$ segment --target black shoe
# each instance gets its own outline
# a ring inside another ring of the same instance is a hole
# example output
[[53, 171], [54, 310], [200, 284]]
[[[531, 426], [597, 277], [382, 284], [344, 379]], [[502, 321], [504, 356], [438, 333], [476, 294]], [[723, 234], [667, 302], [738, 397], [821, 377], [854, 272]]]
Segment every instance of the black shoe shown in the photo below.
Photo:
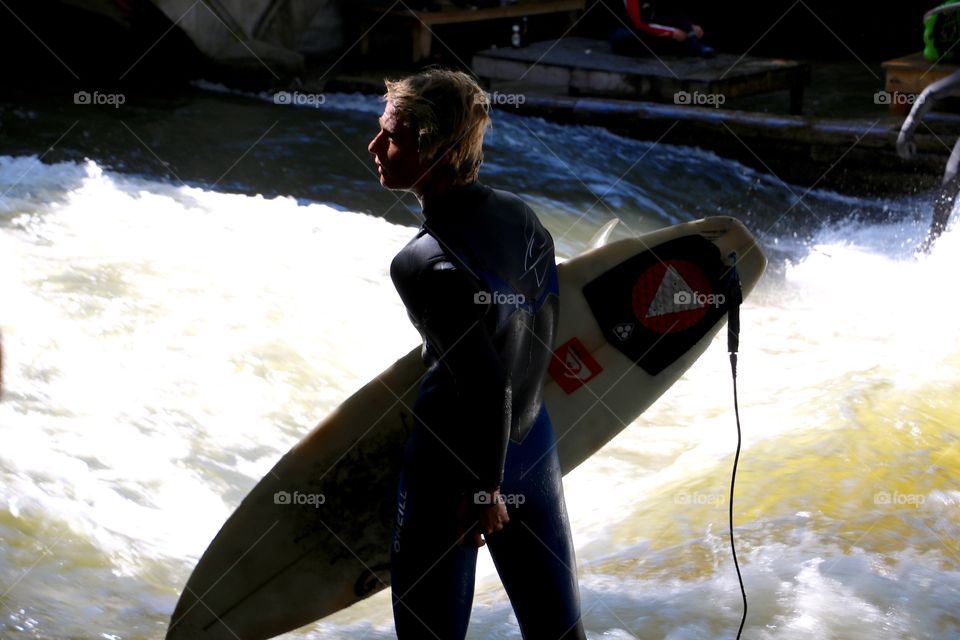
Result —
[[714, 53], [714, 49], [703, 44], [697, 36], [692, 32], [688, 34], [687, 43], [687, 49], [690, 55], [694, 55], [706, 58], [713, 57]]

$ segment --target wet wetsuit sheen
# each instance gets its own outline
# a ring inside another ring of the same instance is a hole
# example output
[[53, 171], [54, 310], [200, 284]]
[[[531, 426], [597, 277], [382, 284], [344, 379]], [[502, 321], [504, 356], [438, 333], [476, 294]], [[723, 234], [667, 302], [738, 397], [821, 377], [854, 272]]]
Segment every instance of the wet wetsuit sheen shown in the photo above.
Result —
[[452, 189], [424, 210], [426, 220], [414, 239], [392, 260], [391, 275], [411, 319], [423, 338], [423, 356], [428, 368], [413, 409], [416, 419], [404, 454], [391, 563], [394, 612], [399, 639], [464, 638], [473, 598], [477, 549], [457, 544], [456, 514], [464, 495], [483, 503], [488, 489], [500, 485], [510, 518], [503, 530], [488, 537], [489, 549], [527, 640], [583, 639], [574, 558], [551, 422], [542, 401], [542, 387], [551, 355], [558, 318], [558, 285], [553, 242], [534, 214], [517, 196], [476, 183]]

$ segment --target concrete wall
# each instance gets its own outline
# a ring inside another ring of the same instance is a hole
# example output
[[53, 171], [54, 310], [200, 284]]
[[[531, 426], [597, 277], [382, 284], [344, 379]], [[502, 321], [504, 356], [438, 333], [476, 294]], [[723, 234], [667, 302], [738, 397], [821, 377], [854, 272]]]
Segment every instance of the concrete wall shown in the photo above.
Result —
[[216, 61], [234, 67], [267, 67], [270, 72], [278, 76], [296, 72], [303, 64], [303, 57], [298, 51], [304, 34], [317, 14], [326, 7], [329, 12], [330, 0], [208, 0], [198, 3], [193, 0], [151, 0], [168, 18], [188, 35], [201, 52]]
[[344, 31], [345, 25], [341, 9], [341, 3], [334, 0], [321, 0], [319, 8], [303, 34], [298, 50], [308, 56], [328, 56], [348, 45], [346, 35]]

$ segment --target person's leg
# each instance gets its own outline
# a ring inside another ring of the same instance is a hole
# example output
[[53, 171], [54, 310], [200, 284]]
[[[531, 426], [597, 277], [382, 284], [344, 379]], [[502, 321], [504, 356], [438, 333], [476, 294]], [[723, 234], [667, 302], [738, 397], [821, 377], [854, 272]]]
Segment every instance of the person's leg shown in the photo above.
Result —
[[690, 33], [686, 41], [685, 42], [687, 55], [691, 55], [709, 58], [713, 56], [715, 52], [713, 48], [705, 45], [703, 43], [696, 35]]
[[391, 551], [391, 583], [395, 624], [399, 640], [462, 640], [466, 633], [473, 599], [477, 550], [458, 545], [455, 516], [460, 495], [449, 488], [458, 484], [449, 454], [434, 436], [419, 423], [413, 430], [406, 448], [398, 494], [397, 517]]
[[933, 216], [930, 228], [925, 239], [918, 249], [918, 253], [926, 253], [930, 251], [937, 238], [942, 234], [946, 227], [955, 204], [960, 186], [960, 174], [958, 174], [958, 166], [960, 166], [960, 140], [958, 140], [953, 148], [946, 167], [944, 177], [933, 206]]
[[586, 636], [582, 625], [575, 559], [563, 494], [559, 462], [557, 457], [552, 426], [545, 410], [522, 444], [510, 443], [502, 492], [507, 502], [510, 521], [501, 532], [489, 537], [488, 544], [494, 561], [517, 617], [524, 638], [530, 640], [583, 640]]
[[655, 23], [680, 29], [687, 33], [693, 32], [693, 24], [686, 16], [677, 14], [665, 14], [661, 16], [658, 12], [652, 21]]
[[677, 55], [692, 55], [706, 57], [710, 57], [714, 55], [714, 51], [711, 47], [704, 45], [700, 39], [694, 33], [694, 25], [686, 16], [669, 14], [662, 18], [662, 21], [659, 17], [653, 21], [665, 25], [674, 27], [683, 31], [688, 34], [687, 39], [681, 43], [674, 41], [665, 45], [665, 52], [675, 53]]
[[652, 54], [651, 49], [644, 43], [640, 37], [631, 30], [625, 27], [620, 27], [610, 33], [609, 40], [613, 53], [620, 55], [635, 57], [648, 56]]

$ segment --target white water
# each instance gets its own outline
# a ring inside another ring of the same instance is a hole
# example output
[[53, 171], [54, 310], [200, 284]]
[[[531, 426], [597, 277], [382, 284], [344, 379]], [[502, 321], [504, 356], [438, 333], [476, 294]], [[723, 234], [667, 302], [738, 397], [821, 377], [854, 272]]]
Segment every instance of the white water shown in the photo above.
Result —
[[[161, 638], [176, 597], [195, 561], [239, 500], [303, 432], [417, 341], [388, 277], [389, 260], [414, 232], [369, 216], [294, 201], [219, 193], [105, 172], [94, 163], [43, 165], [33, 158], [2, 158], [0, 164], [0, 320], [6, 353], [5, 394], [0, 405], [0, 638]], [[953, 275], [960, 272], [960, 234], [949, 230], [928, 258], [911, 257], [924, 225], [912, 220], [899, 223], [851, 223], [820, 232], [815, 242], [789, 249], [744, 307], [740, 375], [744, 449], [736, 499], [738, 545], [751, 606], [745, 638], [953, 638], [960, 634], [960, 489], [957, 482], [960, 448], [953, 428], [960, 415], [960, 324]], [[637, 424], [567, 478], [566, 489], [578, 557], [585, 621], [590, 638], [717, 638], [735, 635], [741, 603], [726, 535], [728, 475], [735, 439], [728, 364], [721, 339]], [[389, 598], [384, 593], [293, 636], [316, 638], [392, 637]], [[470, 637], [520, 638], [501, 587], [484, 559]], [[568, 222], [544, 220], [559, 235]]]

